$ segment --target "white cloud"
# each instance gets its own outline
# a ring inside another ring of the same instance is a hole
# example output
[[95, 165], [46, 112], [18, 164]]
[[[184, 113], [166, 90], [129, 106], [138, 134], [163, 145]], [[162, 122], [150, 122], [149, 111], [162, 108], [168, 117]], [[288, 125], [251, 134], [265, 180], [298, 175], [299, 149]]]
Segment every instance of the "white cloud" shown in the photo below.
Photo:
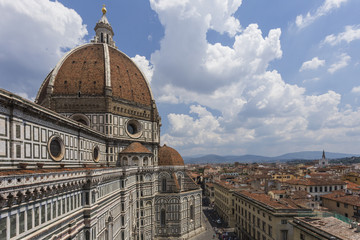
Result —
[[349, 63], [351, 59], [351, 57], [344, 53], [340, 56], [340, 60], [337, 62], [333, 64], [329, 67], [328, 72], [332, 74], [341, 69], [347, 66]]
[[326, 36], [326, 37], [323, 42], [331, 45], [334, 46], [344, 41], [348, 43], [349, 43], [355, 40], [359, 40], [360, 38], [360, 25], [353, 25], [351, 26], [347, 26], [345, 27], [345, 31], [337, 35], [334, 35], [334, 34]]
[[[226, 154], [257, 153], [276, 154], [286, 151], [296, 151], [304, 149], [323, 149], [324, 143], [335, 150], [339, 141], [352, 141], [346, 136], [360, 130], [360, 109], [340, 109], [341, 94], [331, 91], [318, 95], [306, 95], [306, 89], [298, 86], [286, 83], [276, 70], [268, 71], [269, 62], [282, 57], [280, 39], [281, 29], [273, 29], [265, 34], [260, 30], [257, 24], [251, 24], [239, 31], [235, 26], [234, 44], [226, 47], [220, 43], [210, 44], [205, 35], [210, 28], [220, 33], [226, 29], [227, 19], [231, 19], [236, 9], [226, 9], [222, 1], [205, 2], [200, 0], [185, 1], [167, 0], [152, 0], [151, 5], [158, 15], [165, 29], [165, 34], [158, 51], [152, 54], [151, 62], [155, 67], [151, 85], [158, 102], [170, 104], [186, 104], [190, 106], [189, 112], [180, 114], [171, 113], [167, 117], [169, 124], [168, 129], [162, 134], [162, 141], [177, 148], [181, 153], [186, 155], [211, 153]], [[315, 58], [304, 65], [303, 70], [325, 66], [325, 61]], [[342, 55], [342, 60], [349, 61], [347, 55]], [[225, 1], [228, 7], [231, 1]], [[217, 13], [222, 17], [213, 17]]]
[[316, 82], [320, 80], [320, 78], [318, 77], [313, 77], [315, 78], [307, 79], [303, 80], [303, 83], [312, 82]]
[[313, 13], [308, 12], [306, 15], [298, 15], [295, 22], [298, 28], [302, 28], [306, 27], [312, 23], [317, 19], [330, 13], [335, 9], [339, 8], [342, 4], [346, 3], [349, 0], [325, 0], [323, 4]]
[[144, 56], [136, 55], [135, 57], [131, 58], [137, 65], [141, 70], [145, 76], [148, 81], [151, 82], [153, 74], [154, 68], [148, 60]]
[[0, 56], [0, 70], [1, 78], [0, 82], [1, 86], [15, 92], [27, 92], [32, 99], [36, 94], [33, 90], [38, 88], [43, 80], [59, 59], [63, 55], [64, 51], [84, 42], [83, 38], [87, 33], [86, 26], [83, 25], [81, 17], [72, 9], [66, 7], [57, 1], [39, 0], [26, 0], [28, 1], [16, 0], [8, 1], [0, 0], [0, 13], [1, 17], [0, 26], [0, 51], [2, 56], [6, 56], [6, 58]]
[[325, 65], [325, 60], [321, 60], [317, 57], [314, 57], [314, 58], [310, 60], [303, 63], [299, 71], [302, 72], [300, 71], [309, 70], [313, 70]]
[[29, 97], [29, 95], [27, 93], [23, 92], [17, 92], [16, 94], [23, 98], [24, 98], [31, 101], [35, 101], [35, 98], [33, 97]]
[[360, 93], [360, 86], [355, 86], [357, 87], [353, 87], [351, 91], [353, 93], [357, 93], [355, 94]]

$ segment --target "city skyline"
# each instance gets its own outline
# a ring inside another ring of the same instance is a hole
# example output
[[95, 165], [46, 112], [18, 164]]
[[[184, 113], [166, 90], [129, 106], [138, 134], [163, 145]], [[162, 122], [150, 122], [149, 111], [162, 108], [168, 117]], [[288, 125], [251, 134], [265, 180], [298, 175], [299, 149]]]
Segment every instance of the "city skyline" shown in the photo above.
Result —
[[353, 0], [321, 0], [309, 2], [295, 1], [285, 4], [280, 1], [213, 1], [205, 5], [204, 1], [110, 1], [73, 1], [65, 0], [54, 2], [43, 0], [39, 1], [0, 1], [0, 10], [3, 17], [1, 27], [0, 54], [1, 87], [34, 101], [41, 83], [65, 52], [78, 45], [90, 41], [94, 35], [93, 27], [101, 15], [102, 4], [106, 4], [108, 18], [114, 29], [116, 45], [137, 63], [149, 80], [162, 118], [162, 142], [175, 147], [182, 155], [217, 154], [257, 154], [271, 156], [303, 150], [323, 150], [356, 154], [360, 130], [360, 116], [359, 104], [360, 84], [356, 81], [360, 71], [360, 24], [356, 14], [360, 7], [360, 3]]

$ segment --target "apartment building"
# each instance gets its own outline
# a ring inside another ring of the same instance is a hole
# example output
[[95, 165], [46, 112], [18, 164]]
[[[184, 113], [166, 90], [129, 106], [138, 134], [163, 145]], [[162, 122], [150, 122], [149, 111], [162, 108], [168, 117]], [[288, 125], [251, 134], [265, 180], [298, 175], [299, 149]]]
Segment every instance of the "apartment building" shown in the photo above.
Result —
[[205, 193], [204, 195], [209, 199], [210, 203], [214, 203], [215, 198], [214, 194], [215, 196], [214, 191], [214, 184], [209, 182], [205, 184], [205, 188], [204, 193]]
[[349, 191], [334, 191], [334, 192], [322, 196], [322, 200], [323, 206], [327, 208], [331, 211], [339, 214], [356, 221], [360, 221], [360, 196], [351, 194]]
[[356, 172], [351, 172], [344, 176], [344, 179], [349, 181], [360, 185], [360, 174]]
[[311, 215], [313, 210], [299, 207], [290, 199], [274, 200], [267, 194], [260, 192], [253, 192], [244, 190], [242, 191], [235, 191], [233, 198], [235, 202], [235, 231], [240, 239], [245, 240], [268, 240], [272, 239], [281, 240], [292, 240], [293, 232], [293, 228], [288, 222], [297, 216]]
[[313, 217], [312, 218], [306, 217], [297, 217], [289, 223], [293, 226], [293, 239], [300, 240], [326, 240], [330, 239], [337, 240], [356, 240], [360, 239], [360, 232], [355, 225], [350, 225], [336, 218], [332, 217], [327, 217], [323, 218]]
[[230, 227], [234, 227], [235, 225], [235, 220], [234, 216], [235, 212], [234, 207], [234, 202], [233, 193], [235, 189], [236, 188], [232, 185], [228, 183], [221, 181], [218, 182], [214, 182], [214, 207], [217, 212], [220, 216]]
[[290, 186], [292, 189], [297, 190], [304, 190], [308, 192], [309, 194], [313, 196], [315, 201], [321, 201], [320, 197], [323, 195], [330, 193], [334, 191], [342, 189], [346, 189], [346, 183], [343, 181], [338, 179], [320, 178], [305, 178], [307, 179], [292, 180], [286, 181], [286, 184]]

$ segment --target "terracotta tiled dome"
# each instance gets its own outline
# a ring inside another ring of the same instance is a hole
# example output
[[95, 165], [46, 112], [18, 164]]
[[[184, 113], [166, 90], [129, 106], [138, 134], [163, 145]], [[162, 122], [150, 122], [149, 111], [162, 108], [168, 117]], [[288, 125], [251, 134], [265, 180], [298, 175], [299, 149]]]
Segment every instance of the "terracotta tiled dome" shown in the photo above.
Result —
[[158, 165], [161, 166], [184, 166], [184, 162], [183, 159], [179, 153], [174, 149], [165, 145], [159, 148]]
[[47, 95], [64, 97], [65, 96], [104, 96], [106, 95], [111, 96], [115, 99], [125, 100], [125, 101], [147, 106], [152, 105], [152, 94], [148, 83], [144, 76], [137, 66], [130, 58], [120, 51], [106, 43], [90, 43], [78, 47], [72, 50], [64, 56], [45, 80], [40, 89], [36, 101], [41, 104]]

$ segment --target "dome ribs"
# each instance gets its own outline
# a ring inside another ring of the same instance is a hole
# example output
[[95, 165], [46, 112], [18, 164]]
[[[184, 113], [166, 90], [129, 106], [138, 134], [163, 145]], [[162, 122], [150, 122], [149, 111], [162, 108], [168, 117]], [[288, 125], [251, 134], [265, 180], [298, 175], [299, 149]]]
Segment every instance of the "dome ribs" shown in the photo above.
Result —
[[[37, 97], [39, 103], [52, 109], [59, 112], [64, 112], [84, 110], [76, 107], [68, 103], [69, 99], [74, 100], [76, 97], [82, 104], [86, 104], [86, 101], [100, 101], [103, 107], [106, 105], [106, 111], [112, 110], [119, 112], [118, 108], [125, 108], [120, 112], [130, 115], [147, 118], [150, 117], [149, 113], [145, 114], [140, 114], [144, 109], [133, 110], [133, 108], [143, 108], [150, 109], [153, 105], [153, 99], [150, 87], [141, 71], [133, 61], [123, 53], [117, 49], [102, 43], [90, 43], [76, 48], [67, 53], [56, 66], [44, 81]], [[125, 105], [130, 104], [129, 108], [121, 105]], [[99, 108], [95, 111], [104, 111]], [[90, 111], [93, 109], [88, 109], [85, 111]]]
[[184, 166], [184, 162], [183, 159], [179, 153], [174, 149], [165, 145], [163, 145], [163, 146], [159, 148], [158, 159], [158, 165], [161, 166]]
[[142, 105], [151, 106], [151, 94], [148, 86], [145, 79], [142, 74], [139, 70], [137, 66], [124, 54], [117, 50], [113, 48], [109, 47], [110, 63], [112, 83], [112, 90], [114, 98], [120, 98], [132, 102], [138, 103]]
[[[56, 77], [54, 84], [54, 94], [59, 95], [77, 95], [80, 91], [82, 95], [101, 95], [104, 93], [105, 81], [105, 62], [103, 57], [104, 53], [103, 49], [100, 44], [92, 46], [87, 46], [76, 51], [69, 56], [63, 63]], [[96, 82], [96, 86], [94, 86], [94, 81]]]

